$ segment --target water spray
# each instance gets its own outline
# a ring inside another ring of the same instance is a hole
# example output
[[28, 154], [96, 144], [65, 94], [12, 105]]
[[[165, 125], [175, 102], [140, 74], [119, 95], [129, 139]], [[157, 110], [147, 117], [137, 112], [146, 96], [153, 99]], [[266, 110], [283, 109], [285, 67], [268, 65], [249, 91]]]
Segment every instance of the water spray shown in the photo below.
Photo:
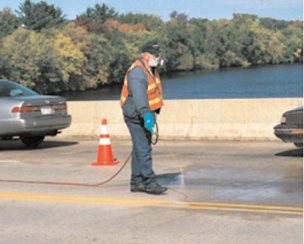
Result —
[[[171, 155], [175, 161], [178, 165], [180, 170], [181, 176], [181, 183], [184, 184], [184, 172], [179, 160], [177, 159], [172, 151], [162, 139], [162, 142], [165, 146], [167, 150]], [[157, 123], [155, 123], [155, 127], [154, 127], [152, 135], [151, 142], [154, 145], [156, 145], [157, 141], [158, 143], [159, 138], [158, 127]], [[153, 135], [155, 135], [155, 137], [153, 140]]]

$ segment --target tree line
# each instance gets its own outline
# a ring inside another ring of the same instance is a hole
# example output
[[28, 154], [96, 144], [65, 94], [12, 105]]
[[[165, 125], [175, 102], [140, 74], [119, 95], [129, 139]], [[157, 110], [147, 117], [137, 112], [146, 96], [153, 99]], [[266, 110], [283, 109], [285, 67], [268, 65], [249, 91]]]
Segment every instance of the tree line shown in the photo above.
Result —
[[122, 84], [125, 72], [139, 55], [141, 46], [148, 41], [157, 41], [161, 48], [161, 56], [166, 63], [159, 68], [160, 73], [169, 73], [187, 70], [218, 69], [224, 67], [246, 67], [252, 65], [258, 65], [303, 62], [303, 21], [293, 21], [277, 20], [270, 18], [260, 18], [256, 15], [234, 13], [232, 19], [211, 20], [200, 18], [191, 18], [186, 14], [173, 11], [168, 21], [163, 21], [160, 17], [153, 14], [130, 13], [120, 14], [115, 9], [103, 4], [88, 8], [73, 20], [68, 20], [60, 8], [42, 1], [34, 3], [29, 0], [25, 0], [14, 13], [10, 8], [4, 8], [0, 13], [0, 78], [13, 80], [40, 93], [47, 94], [54, 94], [65, 91], [93, 89], [104, 85], [117, 84]]

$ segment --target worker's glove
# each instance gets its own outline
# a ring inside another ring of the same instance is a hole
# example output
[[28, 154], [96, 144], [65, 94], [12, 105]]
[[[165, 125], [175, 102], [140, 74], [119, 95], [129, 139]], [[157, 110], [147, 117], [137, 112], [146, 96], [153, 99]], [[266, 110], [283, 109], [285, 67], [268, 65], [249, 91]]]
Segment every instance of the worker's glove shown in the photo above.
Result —
[[152, 135], [154, 132], [154, 123], [152, 114], [149, 112], [145, 114], [144, 119], [144, 125], [147, 130], [151, 132]]

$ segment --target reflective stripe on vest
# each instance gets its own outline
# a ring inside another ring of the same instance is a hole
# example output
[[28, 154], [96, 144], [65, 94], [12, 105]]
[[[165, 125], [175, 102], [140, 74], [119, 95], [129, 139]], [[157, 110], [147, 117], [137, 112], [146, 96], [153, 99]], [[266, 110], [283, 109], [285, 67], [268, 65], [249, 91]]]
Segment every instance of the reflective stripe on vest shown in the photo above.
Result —
[[147, 90], [148, 100], [151, 111], [155, 111], [163, 106], [163, 102], [162, 91], [161, 82], [159, 78], [159, 75], [157, 71], [155, 71], [155, 78], [150, 74], [139, 60], [137, 60], [128, 70], [125, 76], [124, 84], [122, 90], [120, 102], [120, 105], [123, 106], [127, 97], [128, 97], [128, 82], [127, 78], [128, 74], [134, 67], [138, 67], [138, 66], [142, 68], [146, 74], [148, 78], [148, 86]]

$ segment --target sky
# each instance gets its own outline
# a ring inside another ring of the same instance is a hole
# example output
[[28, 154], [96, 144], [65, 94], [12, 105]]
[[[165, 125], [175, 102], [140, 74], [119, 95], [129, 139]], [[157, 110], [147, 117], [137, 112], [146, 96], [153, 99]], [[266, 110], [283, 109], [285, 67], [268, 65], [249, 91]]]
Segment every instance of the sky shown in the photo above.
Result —
[[[64, 1], [60, 0], [43, 0], [49, 4], [53, 4], [61, 9], [68, 19], [75, 19], [77, 15], [80, 15], [85, 12], [88, 7], [93, 7], [97, 3], [101, 6], [103, 2], [108, 6], [113, 8], [121, 14], [125, 14], [129, 12], [147, 14], [154, 14], [160, 17], [165, 21], [169, 20], [170, 14], [174, 11], [181, 13], [188, 14], [190, 18], [205, 18], [210, 20], [215, 19], [217, 20], [223, 18], [230, 19], [233, 17], [233, 13], [241, 13], [256, 14], [259, 18], [264, 17], [270, 17], [274, 19], [293, 20], [303, 20], [303, 0], [98, 0], [68, 0]], [[18, 10], [18, 6], [26, 0], [0, 0], [0, 11], [5, 7], [9, 7], [13, 11]], [[31, 0], [31, 2], [40, 2], [40, 0]]]

